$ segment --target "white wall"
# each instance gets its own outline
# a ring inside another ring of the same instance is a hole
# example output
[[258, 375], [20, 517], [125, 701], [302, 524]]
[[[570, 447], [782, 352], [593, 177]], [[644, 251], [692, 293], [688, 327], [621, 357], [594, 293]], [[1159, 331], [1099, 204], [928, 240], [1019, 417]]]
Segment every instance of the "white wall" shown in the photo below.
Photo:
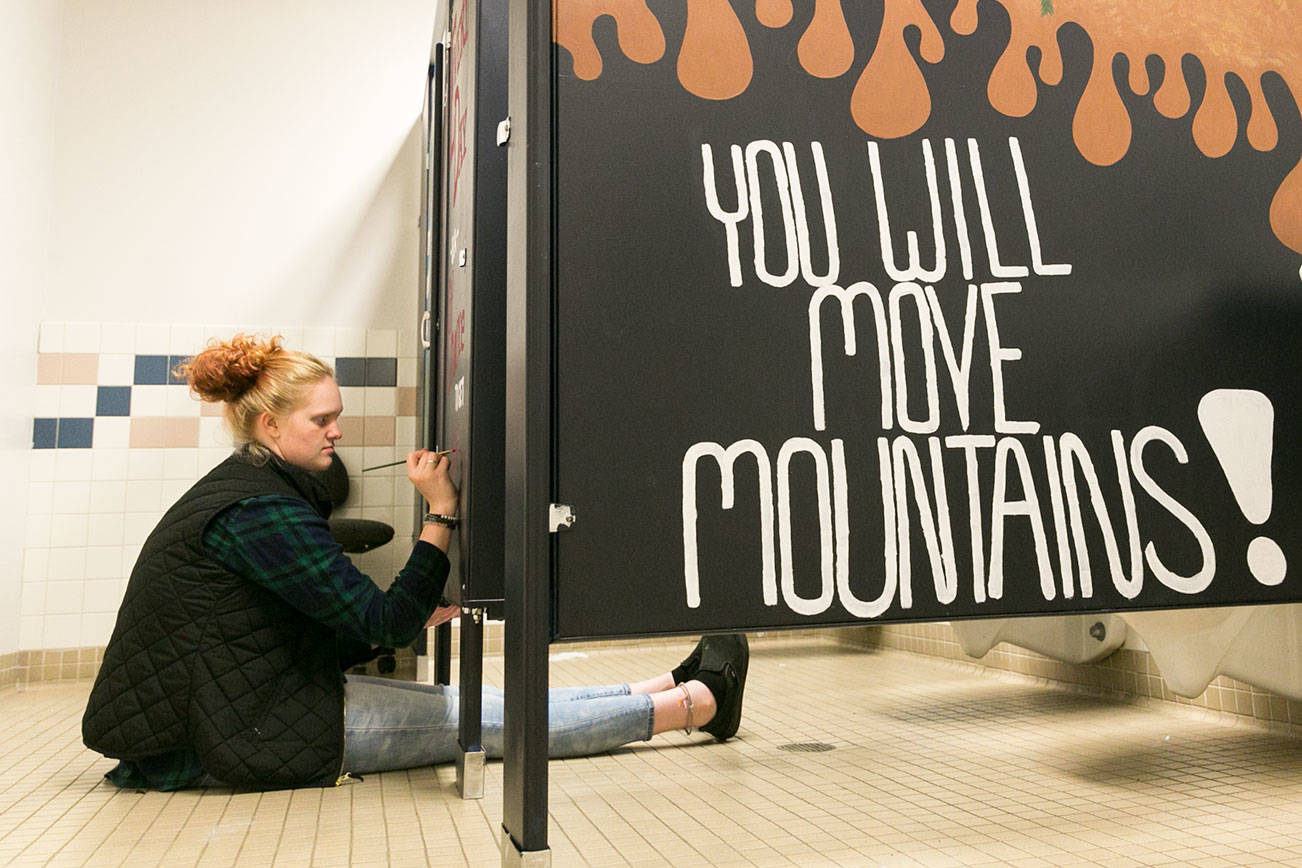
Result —
[[48, 238], [52, 199], [52, 113], [56, 79], [58, 6], [34, 0], [0, 3], [0, 186], [5, 200], [0, 212], [0, 298], [4, 302], [0, 319], [0, 449], [0, 475], [6, 495], [0, 499], [0, 654], [17, 650], [20, 582], [26, 529], [26, 485], [32, 434], [31, 396], [34, 382], [37, 327], [35, 298], [46, 289]]
[[[0, 507], [0, 652], [103, 645], [135, 551], [163, 509], [223, 452], [214, 417], [203, 417], [182, 386], [132, 385], [133, 357], [192, 353], [206, 336], [241, 326], [281, 330], [293, 345], [321, 355], [396, 359], [397, 385], [346, 389], [346, 409], [355, 424], [346, 458], [354, 471], [414, 444], [415, 341], [422, 162], [420, 118], [436, 8], [443, 0], [183, 0], [0, 0], [0, 229], [0, 355], [0, 477], [7, 485]], [[361, 484], [353, 512], [394, 523], [411, 515], [409, 484], [375, 474]], [[198, 447], [136, 442], [137, 422], [198, 424]], [[98, 388], [131, 386], [130, 417], [99, 412]], [[59, 420], [60, 447], [33, 449], [33, 417]], [[62, 443], [64, 423], [94, 417], [93, 444]], [[394, 553], [367, 553], [382, 583]], [[49, 373], [75, 355], [80, 373]]]
[[40, 319], [61, 321], [256, 322], [319, 325], [408, 326], [415, 310], [420, 174], [420, 115], [436, 0], [273, 0], [184, 0], [65, 0], [55, 138], [56, 167], [53, 290], [42, 300]]

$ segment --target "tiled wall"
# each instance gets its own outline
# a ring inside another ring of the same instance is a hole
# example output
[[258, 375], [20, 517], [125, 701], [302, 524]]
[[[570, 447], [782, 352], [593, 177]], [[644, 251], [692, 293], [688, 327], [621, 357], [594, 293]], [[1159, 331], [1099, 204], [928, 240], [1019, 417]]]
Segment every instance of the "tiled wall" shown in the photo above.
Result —
[[868, 648], [893, 648], [1048, 680], [1092, 692], [1166, 701], [1254, 721], [1294, 735], [1302, 735], [1302, 701], [1292, 700], [1226, 676], [1216, 677], [1200, 697], [1191, 699], [1176, 695], [1167, 686], [1149, 652], [1123, 647], [1097, 663], [1075, 664], [1059, 661], [1007, 643], [1000, 643], [979, 660], [966, 656], [947, 622], [921, 624], [888, 624], [838, 630], [834, 633], [840, 641]]
[[311, 352], [336, 367], [344, 403], [339, 454], [348, 467], [353, 489], [341, 514], [385, 521], [396, 527], [395, 542], [352, 559], [384, 587], [406, 559], [413, 522], [414, 491], [399, 468], [360, 475], [362, 467], [396, 460], [417, 441], [417, 351], [414, 331], [352, 328], [243, 328], [232, 326], [84, 323], [43, 323], [40, 332], [27, 523], [20, 602], [19, 658], [0, 662], [0, 676], [13, 669], [31, 668], [32, 652], [42, 652], [41, 668], [51, 652], [75, 650], [79, 666], [85, 651], [105, 645], [132, 565], [143, 541], [167, 507], [198, 478], [230, 453], [231, 441], [223, 429], [218, 406], [200, 402], [168, 372], [176, 363], [202, 348], [210, 337], [228, 337], [241, 330], [284, 335], [287, 347]]

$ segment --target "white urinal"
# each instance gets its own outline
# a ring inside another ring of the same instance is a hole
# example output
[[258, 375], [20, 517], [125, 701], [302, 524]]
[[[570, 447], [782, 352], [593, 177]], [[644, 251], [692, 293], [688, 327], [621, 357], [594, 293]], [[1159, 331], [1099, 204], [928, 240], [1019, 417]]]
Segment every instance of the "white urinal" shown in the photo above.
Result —
[[1104, 658], [1122, 645], [1126, 637], [1126, 625], [1114, 614], [1075, 615], [973, 620], [950, 623], [964, 652], [971, 657], [982, 657], [999, 642], [1005, 642], [1034, 651], [1047, 657], [1069, 663], [1088, 663]]
[[1168, 686], [1176, 694], [1191, 698], [1200, 695], [1214, 678], [1221, 674], [1296, 700], [1302, 700], [1302, 604], [1171, 610], [1125, 613], [1120, 616], [1147, 647]]

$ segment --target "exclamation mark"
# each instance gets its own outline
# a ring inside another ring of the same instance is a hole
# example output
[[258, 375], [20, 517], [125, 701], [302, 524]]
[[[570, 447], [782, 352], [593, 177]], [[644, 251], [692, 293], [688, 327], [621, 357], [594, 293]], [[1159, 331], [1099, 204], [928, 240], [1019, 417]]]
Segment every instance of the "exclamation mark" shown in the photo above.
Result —
[[[1220, 463], [1241, 511], [1250, 522], [1259, 526], [1269, 518], [1272, 508], [1273, 405], [1265, 395], [1255, 390], [1219, 389], [1204, 395], [1199, 404], [1198, 417], [1208, 441]], [[1276, 586], [1284, 580], [1287, 566], [1285, 555], [1277, 543], [1268, 537], [1258, 536], [1248, 545], [1247, 562], [1253, 577], [1263, 585]]]

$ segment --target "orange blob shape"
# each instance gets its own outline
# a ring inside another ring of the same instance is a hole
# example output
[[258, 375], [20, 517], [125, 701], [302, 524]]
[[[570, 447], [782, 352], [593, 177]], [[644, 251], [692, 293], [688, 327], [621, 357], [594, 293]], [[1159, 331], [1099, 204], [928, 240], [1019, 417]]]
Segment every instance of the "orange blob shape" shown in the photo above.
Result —
[[665, 40], [659, 22], [646, 5], [645, 0], [558, 0], [555, 6], [554, 41], [573, 56], [575, 76], [584, 80], [593, 80], [600, 76], [603, 67], [601, 56], [592, 35], [592, 28], [597, 18], [607, 14], [616, 20], [619, 48], [630, 59], [639, 63], [652, 63], [664, 56]]
[[1010, 16], [1011, 29], [1008, 42], [992, 70], [987, 87], [987, 93], [992, 107], [1009, 117], [1024, 117], [1032, 111], [1038, 99], [1037, 85], [1027, 57], [1028, 50], [1033, 44], [1041, 47], [1040, 77], [1048, 84], [1055, 84], [1061, 79], [1061, 60], [1057, 51], [1056, 34], [1057, 22], [1043, 16]]
[[1302, 253], [1302, 160], [1289, 173], [1281, 184], [1272, 200], [1269, 214], [1270, 224], [1274, 233], [1282, 243], [1294, 251]]
[[956, 6], [950, 18], [950, 28], [960, 35], [969, 35], [975, 32], [978, 23], [977, 0], [960, 0]]
[[1109, 57], [1101, 58], [1096, 54], [1089, 81], [1082, 95], [1073, 120], [1073, 137], [1079, 151], [1086, 160], [1100, 166], [1112, 165], [1123, 157], [1128, 149], [1132, 132], [1128, 113], [1116, 89]]
[[1270, 151], [1278, 144], [1278, 131], [1273, 116], [1265, 99], [1259, 78], [1250, 78], [1244, 81], [1250, 95], [1251, 111], [1247, 131], [1248, 142], [1258, 151]]
[[678, 77], [684, 88], [698, 97], [714, 100], [725, 100], [737, 96], [747, 88], [753, 74], [753, 63], [746, 35], [728, 0], [692, 0], [687, 6], [687, 23], [677, 67]]
[[812, 75], [821, 78], [835, 78], [846, 72], [853, 63], [854, 55], [853, 41], [846, 23], [839, 0], [816, 0], [815, 12], [809, 26], [799, 42], [798, 57], [803, 68]]
[[1163, 116], [1173, 119], [1182, 117], [1188, 112], [1191, 102], [1190, 94], [1180, 68], [1179, 55], [1162, 55], [1165, 72], [1164, 78], [1154, 98], [1154, 106]]
[[1194, 142], [1202, 153], [1209, 157], [1215, 158], [1223, 156], [1231, 150], [1237, 137], [1237, 118], [1225, 82], [1225, 71], [1209, 67], [1203, 100], [1195, 116], [1192, 127]]
[[925, 78], [904, 41], [904, 30], [911, 25], [919, 27], [922, 34], [920, 53], [929, 63], [937, 63], [943, 58], [944, 46], [936, 26], [918, 0], [887, 0], [877, 44], [852, 93], [851, 113], [857, 125], [872, 137], [893, 138], [911, 134], [923, 125], [930, 115], [931, 101]]
[[756, 16], [758, 21], [765, 26], [776, 29], [786, 26], [794, 15], [791, 0], [756, 0]]
[[1020, 50], [1014, 47], [1015, 43], [1011, 39], [1009, 45], [1000, 56], [991, 72], [987, 87], [987, 95], [992, 107], [1006, 116], [1015, 117], [1024, 117], [1034, 109], [1038, 96], [1035, 78], [1026, 59], [1025, 45], [1018, 43]]

